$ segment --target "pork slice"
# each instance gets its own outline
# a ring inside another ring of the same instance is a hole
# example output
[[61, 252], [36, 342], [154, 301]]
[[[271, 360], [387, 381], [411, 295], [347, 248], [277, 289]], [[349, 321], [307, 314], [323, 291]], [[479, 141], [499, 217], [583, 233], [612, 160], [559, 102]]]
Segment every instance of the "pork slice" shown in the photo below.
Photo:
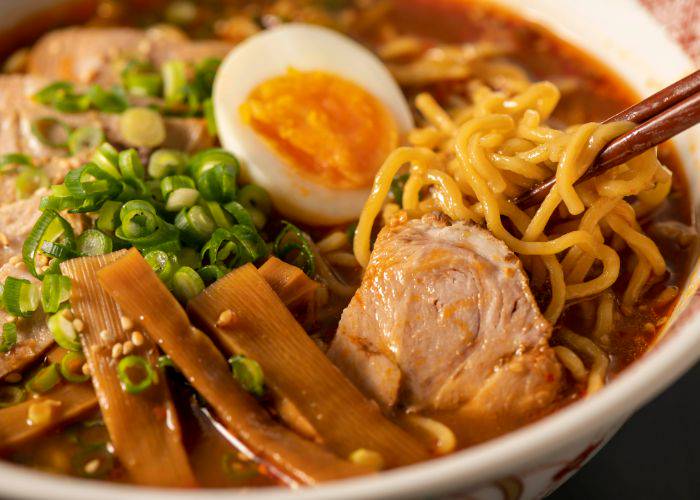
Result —
[[120, 27], [116, 28], [76, 27], [51, 31], [38, 41], [30, 52], [28, 67], [31, 74], [47, 77], [56, 80], [65, 80], [82, 83], [99, 83], [105, 85], [119, 84], [121, 68], [130, 60], [148, 61], [158, 68], [165, 62], [175, 59], [196, 63], [208, 57], [223, 58], [231, 48], [231, 44], [215, 40], [193, 41], [181, 35], [173, 35], [163, 31], [153, 30], [146, 31], [130, 28]]
[[[3, 235], [0, 238], [2, 245], [0, 248], [0, 265], [6, 263], [14, 256], [21, 255], [22, 246], [25, 240], [28, 236], [36, 221], [42, 213], [38, 209], [43, 192], [38, 192], [28, 198], [10, 203], [0, 205], [0, 231]], [[4, 282], [4, 277], [0, 282]]]
[[[24, 367], [38, 359], [53, 343], [53, 337], [47, 327], [45, 314], [41, 311], [37, 311], [30, 318], [21, 318], [17, 320], [17, 342], [7, 353], [0, 353], [0, 378], [4, 377], [11, 372], [22, 370]], [[0, 282], [4, 283], [8, 276], [25, 279], [36, 283], [38, 281], [23, 267], [17, 268], [11, 264], [7, 263], [0, 267]], [[6, 323], [9, 314], [4, 311], [0, 311], [0, 323]]]
[[[42, 143], [31, 130], [36, 119], [47, 117], [58, 119], [71, 127], [92, 126], [103, 130], [108, 141], [116, 145], [126, 146], [120, 127], [120, 115], [91, 111], [80, 113], [61, 113], [51, 108], [37, 103], [32, 99], [33, 95], [52, 81], [48, 79], [29, 75], [2, 75], [0, 79], [0, 154], [20, 152], [30, 155], [36, 160], [52, 167], [61, 167], [56, 163], [47, 161], [66, 157], [66, 151], [61, 148], [55, 148]], [[165, 119], [166, 131], [166, 138], [162, 146], [192, 152], [212, 146], [215, 140], [208, 132], [205, 119], [199, 118], [169, 118]], [[66, 173], [68, 165], [64, 165], [52, 174]], [[51, 181], [60, 182], [61, 176], [49, 175]], [[87, 158], [78, 156], [77, 166]]]
[[464, 410], [473, 420], [498, 418], [512, 422], [523, 422], [556, 399], [561, 387], [561, 369], [548, 343], [552, 327], [540, 313], [519, 260], [504, 244], [479, 226], [460, 222], [452, 223], [443, 216], [429, 215], [422, 218], [386, 227], [380, 232], [360, 287], [342, 316], [338, 330], [327, 355], [367, 394], [386, 408], [399, 406], [416, 411]]

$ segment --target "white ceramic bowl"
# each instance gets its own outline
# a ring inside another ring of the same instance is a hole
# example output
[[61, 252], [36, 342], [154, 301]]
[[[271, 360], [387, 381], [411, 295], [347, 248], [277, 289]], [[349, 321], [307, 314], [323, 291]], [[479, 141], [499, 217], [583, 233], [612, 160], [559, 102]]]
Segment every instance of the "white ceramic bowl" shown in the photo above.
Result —
[[[163, 499], [173, 500], [229, 498], [254, 499], [288, 499], [301, 496], [307, 499], [393, 498], [432, 497], [459, 498], [537, 498], [548, 494], [569, 477], [609, 439], [631, 414], [674, 381], [700, 358], [700, 299], [691, 303], [700, 279], [696, 265], [676, 312], [657, 344], [603, 390], [587, 400], [580, 401], [532, 425], [489, 442], [440, 459], [367, 478], [329, 484], [318, 488], [293, 491], [281, 489], [176, 491], [140, 488], [52, 476], [0, 462], [0, 495], [19, 498], [87, 500], [110, 499], [122, 500]], [[667, 36], [651, 16], [633, 0], [497, 0], [518, 10], [522, 16], [539, 22], [563, 38], [586, 50], [616, 71], [641, 95], [648, 95], [694, 70], [693, 64]], [[700, 127], [696, 127], [675, 140], [690, 181], [692, 201], [697, 214], [700, 189]], [[0, 31], [15, 23], [30, 11], [62, 0], [3, 0], [0, 4]]]

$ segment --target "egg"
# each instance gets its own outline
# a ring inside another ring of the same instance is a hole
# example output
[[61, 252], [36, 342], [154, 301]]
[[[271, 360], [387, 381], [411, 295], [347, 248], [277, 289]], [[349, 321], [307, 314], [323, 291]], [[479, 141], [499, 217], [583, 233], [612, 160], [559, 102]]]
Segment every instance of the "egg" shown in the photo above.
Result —
[[215, 115], [222, 145], [241, 159], [244, 179], [265, 188], [269, 193], [277, 210], [288, 219], [313, 225], [333, 225], [357, 219], [370, 191], [373, 178], [384, 159], [413, 126], [411, 111], [399, 87], [387, 69], [376, 56], [355, 41], [326, 28], [302, 24], [288, 24], [257, 34], [235, 47], [224, 59], [217, 74], [213, 91]]

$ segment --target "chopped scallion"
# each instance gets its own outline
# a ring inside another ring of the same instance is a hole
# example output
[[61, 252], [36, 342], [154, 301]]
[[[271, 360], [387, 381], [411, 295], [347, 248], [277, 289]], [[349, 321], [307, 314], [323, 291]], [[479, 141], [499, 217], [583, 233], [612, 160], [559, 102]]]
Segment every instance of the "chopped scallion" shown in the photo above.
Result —
[[205, 287], [203, 280], [191, 267], [183, 266], [176, 271], [173, 277], [173, 292], [177, 298], [183, 302], [186, 302], [203, 291]]
[[45, 313], [56, 313], [60, 308], [62, 303], [66, 301], [70, 298], [71, 288], [71, 281], [68, 277], [58, 274], [47, 274], [42, 281], [42, 307]]
[[103, 255], [111, 252], [113, 248], [113, 242], [111, 238], [99, 230], [97, 229], [87, 229], [77, 238], [77, 249], [80, 254], [84, 256], [90, 256]]
[[39, 370], [25, 385], [26, 389], [34, 393], [41, 394], [45, 393], [51, 390], [60, 380], [59, 370], [58, 369], [57, 364], [53, 363]]
[[67, 352], [61, 360], [59, 368], [61, 374], [68, 382], [75, 383], [82, 383], [87, 381], [91, 375], [83, 373], [82, 368], [86, 361], [86, 357], [80, 352]]
[[71, 128], [64, 122], [58, 119], [51, 117], [44, 117], [36, 119], [32, 122], [31, 127], [32, 134], [43, 144], [55, 148], [68, 148], [68, 140], [71, 133]]
[[5, 323], [2, 327], [2, 342], [0, 342], [0, 352], [5, 353], [10, 351], [17, 341], [17, 327], [15, 323]]
[[[130, 355], [121, 359], [117, 367], [118, 376], [125, 391], [131, 394], [138, 394], [149, 388], [153, 384], [158, 383], [158, 376], [157, 372], [144, 357], [136, 355]], [[141, 373], [137, 375], [141, 378], [134, 380], [129, 372], [137, 370]]]
[[246, 391], [259, 397], [264, 394], [264, 374], [258, 362], [242, 355], [238, 355], [228, 359], [231, 366], [233, 376]]
[[121, 114], [120, 119], [120, 131], [125, 143], [134, 147], [142, 147], [151, 148], [156, 147], [163, 143], [166, 137], [166, 133], [165, 124], [161, 115], [156, 111], [152, 109], [143, 107], [134, 107], [128, 109]]
[[48, 327], [56, 342], [59, 346], [70, 351], [80, 351], [82, 347], [76, 330], [71, 321], [67, 320], [62, 311], [51, 315], [48, 320]]
[[104, 142], [105, 138], [103, 131], [100, 128], [91, 126], [84, 126], [76, 129], [71, 132], [68, 138], [67, 146], [71, 155], [75, 155], [85, 150], [89, 151], [95, 149]]

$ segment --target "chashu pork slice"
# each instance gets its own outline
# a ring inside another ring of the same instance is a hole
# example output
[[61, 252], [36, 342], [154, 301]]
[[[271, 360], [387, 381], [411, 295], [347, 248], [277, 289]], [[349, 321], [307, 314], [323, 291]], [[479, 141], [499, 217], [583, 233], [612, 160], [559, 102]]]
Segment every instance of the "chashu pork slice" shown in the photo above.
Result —
[[561, 369], [548, 342], [552, 327], [539, 311], [518, 258], [499, 240], [477, 225], [459, 222], [451, 223], [445, 216], [432, 215], [385, 227], [379, 234], [360, 287], [344, 312], [328, 355], [367, 395], [374, 398], [386, 409], [397, 406], [412, 411], [460, 411], [478, 426], [480, 421], [488, 421], [491, 436], [521, 425], [539, 414], [559, 396], [562, 378]]
[[74, 27], [49, 32], [36, 43], [30, 53], [29, 62], [29, 73], [57, 80], [66, 80], [78, 83], [97, 83], [109, 86], [119, 83], [121, 71], [126, 63], [132, 60], [148, 62], [158, 69], [164, 63], [171, 60], [178, 60], [196, 64], [207, 58], [223, 58], [232, 47], [229, 43], [217, 40], [191, 40], [177, 31], [159, 30], [142, 30], [125, 27]]

